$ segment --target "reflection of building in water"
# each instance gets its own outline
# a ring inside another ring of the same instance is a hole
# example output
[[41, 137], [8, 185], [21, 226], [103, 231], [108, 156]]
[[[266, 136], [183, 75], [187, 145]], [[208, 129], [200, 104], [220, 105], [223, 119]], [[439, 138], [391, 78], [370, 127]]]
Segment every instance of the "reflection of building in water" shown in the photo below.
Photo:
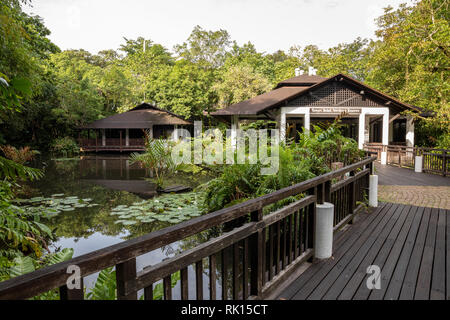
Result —
[[90, 155], [92, 156], [82, 156], [80, 162], [80, 175], [81, 179], [110, 189], [130, 192], [145, 198], [154, 196], [156, 193], [156, 185], [144, 179], [144, 177], [152, 175], [146, 174], [145, 170], [135, 163], [131, 164], [127, 156], [120, 156], [116, 155], [108, 156], [104, 155], [100, 156]]
[[147, 103], [143, 103], [126, 112], [110, 116], [93, 122], [81, 128], [83, 137], [80, 137], [79, 142], [82, 151], [94, 152], [107, 151], [117, 151], [121, 152], [134, 151], [140, 151], [144, 150], [145, 138], [146, 134], [151, 137], [156, 139], [161, 138], [178, 140], [182, 135], [181, 128], [192, 131], [192, 122], [187, 120], [180, 116], [168, 111], [160, 109]]

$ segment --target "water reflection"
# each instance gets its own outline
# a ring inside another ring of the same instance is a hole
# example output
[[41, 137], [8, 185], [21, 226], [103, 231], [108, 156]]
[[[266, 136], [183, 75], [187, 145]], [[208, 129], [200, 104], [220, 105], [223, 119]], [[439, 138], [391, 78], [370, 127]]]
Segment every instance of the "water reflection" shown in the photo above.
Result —
[[[127, 155], [95, 155], [69, 159], [43, 160], [39, 165], [45, 168], [45, 177], [31, 185], [35, 190], [34, 196], [39, 195], [47, 197], [56, 193], [63, 193], [67, 196], [77, 196], [81, 198], [93, 198], [92, 202], [100, 205], [96, 207], [78, 209], [74, 211], [60, 213], [49, 221], [50, 226], [56, 229], [57, 240], [52, 244], [56, 247], [61, 246], [66, 239], [72, 239], [75, 256], [88, 252], [168, 226], [169, 224], [157, 221], [150, 223], [128, 226], [116, 224], [117, 217], [110, 215], [111, 209], [119, 205], [129, 205], [155, 195], [156, 185], [145, 178], [150, 178], [149, 174], [136, 164], [131, 164]], [[181, 184], [193, 187], [208, 180], [207, 176], [178, 173], [175, 176], [167, 179], [167, 185], [175, 184]], [[100, 242], [96, 237], [101, 236], [107, 236]], [[83, 239], [83, 248], [79, 247], [80, 239]]]
[[[111, 214], [111, 209], [119, 205], [130, 205], [156, 195], [156, 185], [147, 179], [151, 176], [136, 164], [131, 164], [127, 155], [94, 155], [71, 159], [43, 160], [37, 165], [45, 168], [45, 177], [31, 185], [35, 192], [33, 196], [43, 196], [47, 197], [57, 193], [63, 193], [67, 196], [78, 196], [78, 198], [92, 198], [92, 202], [99, 205], [91, 208], [81, 208], [73, 211], [63, 212], [49, 219], [48, 223], [51, 228], [56, 230], [56, 240], [50, 245], [51, 250], [68, 247], [74, 249], [74, 257], [84, 254], [169, 226], [169, 223], [157, 221], [152, 223], [138, 224], [126, 226], [114, 223], [119, 219]], [[209, 238], [212, 234], [208, 232], [170, 245], [150, 252], [137, 258], [137, 267], [139, 271], [145, 266], [157, 264], [166, 258], [171, 257], [182, 251], [193, 247]], [[190, 174], [179, 172], [174, 176], [166, 179], [166, 185], [185, 185], [193, 188], [211, 178], [205, 174]], [[86, 277], [85, 284], [87, 288], [91, 288], [97, 277], [98, 273]], [[178, 290], [174, 288], [174, 299]], [[208, 271], [205, 265], [205, 278]], [[191, 267], [188, 275], [191, 277]]]

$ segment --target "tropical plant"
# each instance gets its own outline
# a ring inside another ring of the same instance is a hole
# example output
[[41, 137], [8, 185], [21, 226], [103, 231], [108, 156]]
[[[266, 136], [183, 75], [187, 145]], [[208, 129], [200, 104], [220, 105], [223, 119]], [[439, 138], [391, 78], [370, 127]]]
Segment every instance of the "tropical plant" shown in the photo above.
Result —
[[137, 153], [131, 153], [130, 159], [132, 163], [139, 163], [144, 168], [154, 172], [156, 183], [158, 189], [161, 189], [163, 185], [165, 176], [174, 173], [177, 169], [177, 165], [172, 158], [172, 150], [173, 142], [168, 140], [150, 138], [147, 134], [146, 148], [145, 146], [145, 153], [141, 154]]
[[70, 156], [76, 154], [78, 154], [80, 149], [78, 145], [74, 139], [69, 137], [65, 137], [61, 138], [57, 138], [52, 142], [51, 146], [51, 150], [54, 154], [59, 155], [61, 155], [65, 157]]
[[31, 161], [35, 156], [35, 155], [39, 153], [37, 150], [33, 150], [28, 146], [23, 147], [19, 149], [9, 145], [5, 145], [7, 146], [0, 146], [0, 150], [4, 153], [7, 158], [15, 162], [20, 164], [24, 164], [27, 162]]

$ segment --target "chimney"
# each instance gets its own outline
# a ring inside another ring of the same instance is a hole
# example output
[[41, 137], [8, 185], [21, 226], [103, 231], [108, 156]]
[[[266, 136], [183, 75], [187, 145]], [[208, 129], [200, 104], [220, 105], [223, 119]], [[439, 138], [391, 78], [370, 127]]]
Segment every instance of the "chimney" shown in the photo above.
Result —
[[295, 76], [298, 76], [303, 75], [304, 71], [299, 68], [296, 68], [295, 71]]

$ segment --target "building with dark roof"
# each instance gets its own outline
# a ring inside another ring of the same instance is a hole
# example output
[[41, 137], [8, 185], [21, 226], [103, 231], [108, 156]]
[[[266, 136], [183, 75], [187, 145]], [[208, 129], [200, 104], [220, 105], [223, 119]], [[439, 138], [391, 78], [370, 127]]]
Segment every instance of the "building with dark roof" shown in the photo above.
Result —
[[82, 151], [138, 151], [144, 149], [146, 135], [156, 139], [158, 138], [173, 139], [175, 140], [179, 138], [178, 134], [180, 128], [192, 130], [193, 123], [174, 113], [156, 107], [147, 103], [143, 103], [126, 112], [113, 115], [93, 122], [80, 129], [87, 131], [87, 138], [80, 138], [80, 146]]
[[[414, 146], [414, 123], [412, 117], [403, 115], [403, 111], [423, 112], [419, 108], [402, 102], [344, 74], [338, 74], [329, 78], [325, 78], [314, 75], [301, 75], [282, 81], [271, 91], [247, 100], [229, 106], [212, 113], [214, 117], [231, 124], [233, 137], [237, 136], [233, 132], [238, 128], [240, 120], [253, 120], [264, 119], [276, 121], [282, 139], [291, 137], [295, 139], [301, 128], [311, 130], [313, 124], [323, 124], [330, 123], [340, 116], [344, 134], [357, 140], [360, 148], [366, 143], [395, 144]], [[385, 153], [382, 157], [382, 162], [386, 162]]]

